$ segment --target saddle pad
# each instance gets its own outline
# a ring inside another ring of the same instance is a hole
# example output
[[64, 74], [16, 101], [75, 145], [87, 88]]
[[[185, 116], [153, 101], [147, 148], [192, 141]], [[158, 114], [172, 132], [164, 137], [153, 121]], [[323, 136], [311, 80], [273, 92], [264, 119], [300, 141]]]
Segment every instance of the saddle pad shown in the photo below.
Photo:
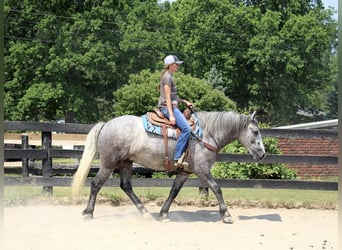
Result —
[[[163, 130], [161, 126], [158, 126], [153, 124], [148, 120], [147, 115], [148, 114], [145, 114], [141, 116], [143, 124], [143, 125], [146, 131], [152, 133], [159, 135], [163, 135]], [[196, 127], [192, 130], [192, 134], [193, 134], [194, 134], [198, 137], [202, 138], [203, 134], [202, 128], [200, 127], [199, 120], [193, 115], [192, 114], [192, 118], [195, 123]], [[177, 136], [176, 129], [171, 128], [167, 128], [167, 136], [170, 138], [177, 139]], [[192, 135], [191, 135], [191, 138], [196, 138]]]

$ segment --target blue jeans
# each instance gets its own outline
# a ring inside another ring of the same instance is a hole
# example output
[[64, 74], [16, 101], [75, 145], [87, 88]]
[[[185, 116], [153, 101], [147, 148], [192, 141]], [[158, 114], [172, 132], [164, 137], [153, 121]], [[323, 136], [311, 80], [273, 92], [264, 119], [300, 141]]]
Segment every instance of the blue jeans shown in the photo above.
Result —
[[[190, 126], [184, 116], [182, 112], [177, 108], [173, 108], [173, 112], [176, 120], [176, 125], [181, 131], [176, 143], [174, 155], [174, 160], [178, 160], [186, 150], [189, 139], [191, 134], [191, 130]], [[161, 111], [167, 118], [169, 118], [169, 114], [166, 108], [162, 108]]]

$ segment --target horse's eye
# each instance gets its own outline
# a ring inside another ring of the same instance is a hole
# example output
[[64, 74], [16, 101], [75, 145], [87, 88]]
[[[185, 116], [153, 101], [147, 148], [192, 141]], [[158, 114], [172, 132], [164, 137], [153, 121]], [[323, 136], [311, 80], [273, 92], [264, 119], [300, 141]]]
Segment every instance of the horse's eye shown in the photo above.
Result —
[[252, 132], [255, 134], [253, 135], [258, 136], [259, 132], [260, 131], [256, 130]]

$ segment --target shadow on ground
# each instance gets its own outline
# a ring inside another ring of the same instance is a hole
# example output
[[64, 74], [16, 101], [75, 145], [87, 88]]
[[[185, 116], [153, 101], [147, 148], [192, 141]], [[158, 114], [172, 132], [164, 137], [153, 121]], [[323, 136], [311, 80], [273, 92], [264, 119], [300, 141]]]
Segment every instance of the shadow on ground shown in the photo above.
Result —
[[261, 215], [245, 216], [242, 215], [238, 216], [239, 221], [240, 220], [266, 220], [270, 221], [281, 222], [282, 220], [280, 215], [278, 214], [264, 214], [266, 215]]
[[[195, 211], [170, 211], [169, 213], [169, 217], [170, 221], [175, 222], [214, 222], [221, 221], [221, 217], [217, 211], [199, 210]], [[151, 214], [157, 221], [159, 218], [159, 213], [151, 213]]]
[[[169, 214], [169, 219], [174, 222], [218, 222], [222, 220], [222, 219], [218, 211], [199, 210], [194, 212], [190, 211], [170, 211]], [[282, 220], [280, 215], [278, 214], [264, 214], [260, 215], [254, 215], [250, 216], [240, 215], [236, 218], [239, 220], [264, 220], [277, 222], [281, 222]], [[159, 218], [159, 213], [153, 213], [151, 214], [157, 221]]]

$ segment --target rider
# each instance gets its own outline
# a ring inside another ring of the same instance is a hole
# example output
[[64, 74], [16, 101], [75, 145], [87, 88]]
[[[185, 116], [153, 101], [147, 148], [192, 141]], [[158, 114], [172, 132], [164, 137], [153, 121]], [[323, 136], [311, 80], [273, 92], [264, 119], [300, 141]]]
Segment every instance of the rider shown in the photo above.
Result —
[[190, 165], [184, 161], [185, 153], [187, 146], [191, 133], [191, 129], [187, 121], [181, 111], [179, 110], [178, 105], [181, 102], [185, 104], [189, 107], [193, 107], [193, 103], [183, 99], [180, 99], [177, 94], [177, 87], [175, 82], [173, 78], [173, 74], [178, 71], [179, 67], [183, 62], [178, 59], [176, 55], [167, 55], [164, 60], [164, 68], [158, 88], [160, 92], [158, 106], [163, 114], [169, 119], [172, 125], [176, 125], [181, 131], [176, 143], [174, 155], [175, 167], [187, 167]]

